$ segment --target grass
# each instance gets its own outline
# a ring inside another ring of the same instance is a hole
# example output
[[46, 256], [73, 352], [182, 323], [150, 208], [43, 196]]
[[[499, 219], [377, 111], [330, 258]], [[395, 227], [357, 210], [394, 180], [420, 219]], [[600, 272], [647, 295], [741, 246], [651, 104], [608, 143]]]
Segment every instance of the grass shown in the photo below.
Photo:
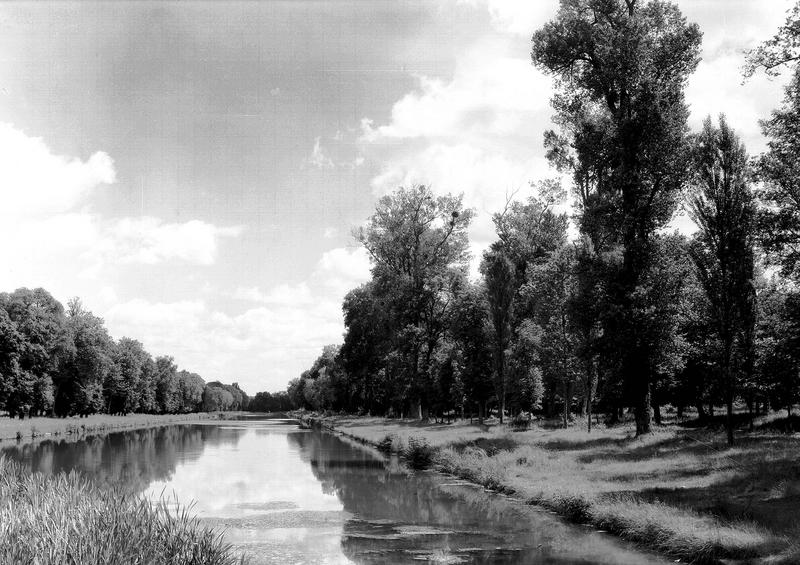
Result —
[[31, 473], [16, 464], [0, 458], [0, 562], [9, 564], [72, 565], [138, 564], [167, 565], [230, 565], [243, 562], [223, 540], [222, 534], [201, 525], [185, 506], [176, 510], [164, 501], [153, 503], [139, 495], [117, 489], [97, 486], [76, 473], [51, 475]]
[[421, 438], [434, 448], [433, 463], [440, 470], [546, 508], [574, 522], [583, 523], [620, 536], [684, 562], [715, 563], [725, 560], [766, 560], [770, 563], [800, 563], [800, 462], [800, 434], [782, 432], [791, 429], [773, 415], [757, 420], [753, 433], [747, 433], [745, 424], [737, 433], [737, 445], [728, 448], [723, 428], [682, 427], [675, 423], [659, 427], [650, 435], [636, 439], [633, 426], [596, 427], [591, 434], [575, 426], [566, 430], [535, 427], [526, 431], [512, 431], [511, 427], [492, 425], [486, 431], [465, 422], [449, 425], [410, 421], [339, 417], [325, 419], [322, 423], [349, 435], [374, 444], [384, 441], [384, 446], [407, 445], [412, 437]]
[[47, 436], [54, 437], [62, 437], [79, 436], [83, 434], [125, 429], [138, 429], [175, 423], [183, 423], [211, 419], [218, 419], [218, 413], [196, 413], [192, 414], [159, 415], [147, 414], [131, 414], [124, 416], [101, 414], [92, 415], [82, 418], [78, 417], [60, 418], [38, 417], [22, 420], [5, 417], [0, 417], [0, 440], [15, 440], [21, 442], [27, 442]]

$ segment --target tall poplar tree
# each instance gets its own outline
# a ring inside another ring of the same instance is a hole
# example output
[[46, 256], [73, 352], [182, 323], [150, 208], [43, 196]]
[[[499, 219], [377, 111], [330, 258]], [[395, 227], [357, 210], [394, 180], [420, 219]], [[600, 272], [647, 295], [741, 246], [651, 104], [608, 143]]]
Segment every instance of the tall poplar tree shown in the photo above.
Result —
[[691, 201], [691, 215], [699, 228], [690, 250], [700, 282], [709, 301], [712, 321], [720, 345], [719, 366], [727, 410], [727, 429], [728, 443], [733, 444], [734, 438], [732, 414], [737, 385], [741, 380], [741, 368], [751, 355], [752, 341], [746, 338], [752, 331], [755, 288], [754, 275], [755, 205], [749, 182], [751, 177], [746, 149], [721, 116], [716, 128], [708, 117], [694, 143], [692, 160], [695, 173], [696, 192]]
[[696, 24], [688, 24], [675, 4], [659, 1], [621, 0], [562, 0], [557, 17], [532, 35], [532, 62], [556, 78], [557, 94], [553, 103], [562, 132], [545, 135], [551, 157], [571, 157], [578, 191], [586, 192], [585, 205], [578, 213], [583, 233], [602, 234], [609, 246], [619, 246], [622, 260], [609, 285], [616, 308], [613, 316], [606, 318], [607, 333], [619, 341], [621, 377], [627, 382], [635, 412], [637, 435], [650, 432], [651, 351], [648, 343], [641, 341], [639, 327], [643, 317], [637, 310], [637, 292], [653, 256], [653, 235], [672, 218], [677, 198], [686, 181], [687, 122], [688, 112], [684, 99], [685, 82], [698, 63], [701, 34]]

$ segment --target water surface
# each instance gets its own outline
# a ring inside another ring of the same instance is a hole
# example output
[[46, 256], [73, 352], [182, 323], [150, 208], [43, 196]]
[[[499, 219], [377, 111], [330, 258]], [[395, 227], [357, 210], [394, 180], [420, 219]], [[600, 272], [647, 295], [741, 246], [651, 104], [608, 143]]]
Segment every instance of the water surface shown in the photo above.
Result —
[[228, 541], [249, 555], [252, 563], [309, 564], [372, 563], [559, 563], [644, 564], [665, 562], [606, 535], [565, 523], [547, 512], [433, 472], [410, 473], [370, 449], [320, 430], [301, 430], [292, 421], [258, 420], [171, 426], [88, 437], [75, 442], [49, 441], [3, 449], [5, 454], [43, 473], [78, 470], [100, 481], [125, 484], [154, 498], [166, 496], [183, 504], [192, 502], [194, 511], [206, 523], [225, 528]]

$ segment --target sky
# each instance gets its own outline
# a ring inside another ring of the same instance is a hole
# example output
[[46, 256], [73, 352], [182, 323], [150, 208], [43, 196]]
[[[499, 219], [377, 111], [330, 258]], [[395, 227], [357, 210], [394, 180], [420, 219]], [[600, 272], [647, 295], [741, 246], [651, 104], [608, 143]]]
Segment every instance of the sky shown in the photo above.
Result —
[[[530, 183], [555, 176], [543, 156], [542, 133], [551, 126], [552, 81], [530, 64], [530, 34], [556, 14], [557, 0], [286, 0], [266, 2], [35, 2], [0, 3], [0, 291], [42, 286], [64, 303], [74, 295], [105, 322], [112, 336], [138, 338], [153, 355], [172, 355], [180, 368], [200, 373], [207, 381], [237, 382], [249, 393], [280, 390], [312, 363], [325, 344], [342, 342], [342, 296], [369, 278], [369, 260], [350, 232], [367, 220], [378, 198], [398, 187], [423, 182], [439, 193], [463, 193], [465, 204], [478, 212], [469, 236], [476, 259], [493, 239], [491, 214], [502, 208], [510, 194], [522, 199], [531, 193]], [[693, 129], [707, 116], [725, 113], [753, 155], [765, 149], [758, 122], [781, 102], [783, 80], [757, 75], [742, 85], [743, 52], [769, 37], [783, 21], [791, 0], [679, 0], [678, 5], [704, 32], [702, 61], [686, 87]]]

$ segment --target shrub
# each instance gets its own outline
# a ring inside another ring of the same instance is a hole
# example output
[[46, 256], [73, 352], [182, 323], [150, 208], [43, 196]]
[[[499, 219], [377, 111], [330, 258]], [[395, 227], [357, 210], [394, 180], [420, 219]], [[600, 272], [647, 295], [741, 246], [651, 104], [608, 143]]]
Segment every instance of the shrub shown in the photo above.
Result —
[[530, 415], [520, 413], [511, 418], [510, 426], [513, 431], [525, 431], [530, 429], [531, 422]]
[[429, 468], [432, 464], [435, 452], [434, 448], [423, 438], [411, 436], [408, 440], [408, 444], [403, 453], [408, 465], [413, 469], [420, 470]]
[[399, 450], [397, 449], [400, 439], [397, 435], [393, 434], [387, 434], [384, 438], [377, 442], [376, 446], [379, 451], [387, 455], [393, 452], [397, 452]]

